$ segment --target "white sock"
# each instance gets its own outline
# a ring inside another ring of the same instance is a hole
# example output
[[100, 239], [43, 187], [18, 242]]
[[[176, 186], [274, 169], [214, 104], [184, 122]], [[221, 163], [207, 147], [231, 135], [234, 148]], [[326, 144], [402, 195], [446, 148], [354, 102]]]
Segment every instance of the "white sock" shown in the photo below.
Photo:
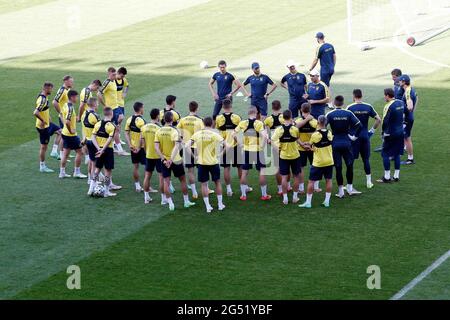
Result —
[[61, 167], [60, 168], [60, 174], [63, 175], [65, 174], [65, 168]]
[[169, 187], [170, 189], [174, 189], [173, 184], [172, 186], [172, 182], [170, 182]]
[[116, 147], [119, 152], [122, 152], [123, 150], [121, 143], [117, 143], [119, 144], [115, 144]]
[[294, 190], [293, 195], [293, 199], [298, 199], [298, 192], [295, 192]]
[[286, 202], [287, 204], [288, 200], [288, 195], [285, 193], [283, 193], [283, 202]]
[[277, 188], [278, 186], [278, 192], [282, 192], [282, 185], [278, 185]]
[[231, 185], [226, 185], [226, 187], [227, 193], [231, 193], [232, 192], [232, 188]]
[[319, 181], [315, 181], [314, 184], [314, 188], [315, 190], [319, 189]]
[[291, 189], [291, 182], [289, 180], [288, 185], [288, 189]]
[[219, 206], [223, 206], [223, 196], [221, 195], [217, 195], [218, 204]]
[[309, 194], [309, 192], [306, 196], [306, 203], [310, 205], [311, 205], [313, 194]]
[[161, 201], [163, 202], [167, 202], [168, 201], [165, 194], [163, 193], [161, 193]]
[[97, 182], [93, 179], [94, 180], [91, 180], [90, 184], [89, 189], [90, 193], [91, 191], [92, 193], [97, 185]]
[[300, 183], [299, 186], [299, 192], [304, 192], [304, 183]]
[[366, 175], [366, 181], [368, 184], [372, 183], [371, 176], [371, 174], [367, 174], [369, 175]]
[[351, 184], [347, 184], [347, 191], [351, 193], [353, 190], [353, 185]]
[[192, 184], [190, 184], [192, 193], [195, 197], [196, 196], [198, 195], [196, 188], [196, 184], [194, 183]]
[[60, 157], [62, 160], [63, 156], [63, 151], [61, 149], [60, 153]]
[[167, 197], [169, 198], [166, 198], [167, 203], [171, 205], [174, 205], [173, 201], [171, 197]]
[[261, 192], [262, 196], [267, 196], [267, 185], [263, 185], [262, 187], [261, 185]]
[[53, 144], [52, 149], [52, 153], [54, 153], [58, 151], [58, 145], [57, 144]]
[[389, 170], [385, 170], [384, 177], [387, 181], [388, 180], [390, 179], [390, 171]]
[[339, 195], [343, 195], [344, 194], [344, 190], [343, 186], [338, 186], [338, 193]]
[[45, 161], [41, 161], [40, 163], [40, 167], [41, 169], [46, 167]]
[[141, 188], [140, 182], [135, 182], [135, 188], [137, 189]]
[[394, 179], [399, 179], [400, 170], [395, 170], [394, 173]]
[[80, 174], [80, 167], [75, 167], [74, 170], [75, 175], [76, 174]]
[[183, 194], [184, 203], [186, 203], [190, 202], [189, 199], [189, 198], [188, 194], [185, 195]]
[[211, 206], [209, 202], [209, 197], [203, 197], [203, 200], [207, 209], [211, 207]]
[[241, 191], [241, 195], [245, 197], [246, 196], [246, 192], [248, 188], [248, 186], [246, 185], [241, 184], [240, 187]]
[[85, 155], [85, 160], [86, 162], [90, 160], [89, 157], [89, 155]]
[[328, 204], [329, 204], [331, 196], [331, 193], [327, 192], [325, 194], [325, 203]]
[[408, 160], [413, 160], [413, 155], [408, 155]]

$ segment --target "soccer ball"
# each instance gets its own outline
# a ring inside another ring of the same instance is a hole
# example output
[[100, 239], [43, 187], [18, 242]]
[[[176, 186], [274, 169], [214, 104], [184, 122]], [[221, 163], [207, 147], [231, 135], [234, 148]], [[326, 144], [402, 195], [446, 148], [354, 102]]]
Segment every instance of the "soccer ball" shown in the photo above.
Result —
[[105, 188], [104, 186], [99, 184], [99, 185], [96, 186], [92, 194], [93, 197], [97, 197], [100, 198], [104, 197], [105, 193]]
[[201, 69], [207, 69], [209, 66], [207, 61], [201, 61], [199, 65]]

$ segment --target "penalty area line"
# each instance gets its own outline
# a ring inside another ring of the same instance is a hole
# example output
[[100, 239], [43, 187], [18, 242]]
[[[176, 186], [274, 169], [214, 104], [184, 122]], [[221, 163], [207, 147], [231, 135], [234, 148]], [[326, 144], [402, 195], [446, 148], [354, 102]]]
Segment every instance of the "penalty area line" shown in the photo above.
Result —
[[450, 257], [450, 250], [444, 254], [436, 260], [425, 270], [410, 282], [397, 293], [392, 297], [391, 296], [390, 300], [398, 300], [400, 299], [407, 293], [412, 289], [426, 277], [443, 263]]

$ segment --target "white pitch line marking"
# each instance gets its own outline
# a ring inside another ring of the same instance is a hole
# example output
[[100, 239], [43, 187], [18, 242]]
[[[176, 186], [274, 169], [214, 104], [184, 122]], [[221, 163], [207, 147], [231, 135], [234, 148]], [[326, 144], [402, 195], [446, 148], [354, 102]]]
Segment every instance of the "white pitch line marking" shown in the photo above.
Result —
[[407, 293], [412, 289], [426, 277], [443, 263], [450, 257], [450, 250], [449, 250], [435, 261], [425, 270], [410, 282], [408, 284], [392, 297], [391, 296], [390, 300], [398, 300], [400, 299]]

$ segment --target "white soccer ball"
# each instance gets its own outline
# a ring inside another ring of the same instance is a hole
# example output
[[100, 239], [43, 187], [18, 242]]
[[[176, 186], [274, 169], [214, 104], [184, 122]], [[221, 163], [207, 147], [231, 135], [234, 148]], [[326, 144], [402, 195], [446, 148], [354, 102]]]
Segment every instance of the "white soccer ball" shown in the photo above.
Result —
[[201, 69], [207, 69], [209, 66], [207, 61], [201, 61], [199, 65]]
[[99, 185], [96, 186], [92, 194], [92, 196], [97, 197], [104, 197], [105, 192], [105, 188], [104, 186], [99, 184]]

